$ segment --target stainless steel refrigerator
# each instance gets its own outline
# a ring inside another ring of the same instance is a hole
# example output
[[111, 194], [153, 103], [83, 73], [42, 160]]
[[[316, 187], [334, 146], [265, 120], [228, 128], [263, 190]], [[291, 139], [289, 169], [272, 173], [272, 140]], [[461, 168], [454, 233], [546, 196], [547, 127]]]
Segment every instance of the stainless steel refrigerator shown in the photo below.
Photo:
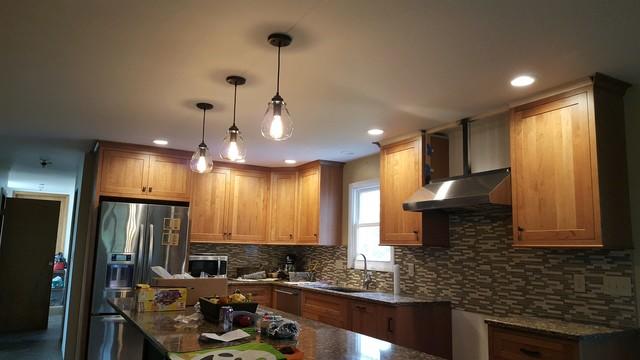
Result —
[[141, 359], [143, 338], [139, 331], [128, 324], [107, 302], [107, 298], [126, 297], [133, 297], [135, 285], [139, 283], [149, 283], [154, 276], [150, 266], [163, 266], [172, 274], [185, 272], [188, 243], [187, 235], [188, 221], [188, 207], [136, 203], [112, 202], [104, 202], [100, 203], [100, 218], [98, 226], [98, 241], [96, 251], [88, 352], [88, 359]]

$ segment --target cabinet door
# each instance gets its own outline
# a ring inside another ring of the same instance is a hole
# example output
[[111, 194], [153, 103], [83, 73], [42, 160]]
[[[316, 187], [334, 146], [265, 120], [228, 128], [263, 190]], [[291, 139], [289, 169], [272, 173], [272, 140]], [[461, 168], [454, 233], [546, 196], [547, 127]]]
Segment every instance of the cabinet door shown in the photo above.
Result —
[[351, 324], [351, 330], [362, 334], [378, 338], [381, 338], [380, 331], [380, 317], [375, 304], [362, 302], [353, 302], [350, 304]]
[[320, 210], [320, 168], [313, 168], [302, 171], [299, 176], [298, 225], [298, 243], [317, 243], [318, 239]]
[[309, 319], [323, 322], [330, 325], [344, 329], [349, 329], [349, 316], [348, 318], [349, 305], [347, 300], [341, 297], [316, 293], [309, 291], [303, 291], [302, 302], [302, 316]]
[[170, 156], [150, 155], [149, 169], [148, 192], [149, 197], [164, 199], [183, 201], [189, 201], [191, 182], [191, 172], [189, 166], [189, 160], [184, 158]]
[[227, 224], [226, 228], [228, 233], [229, 240], [236, 242], [250, 242], [255, 243], [266, 242], [266, 231], [267, 205], [269, 185], [268, 184], [268, 175], [266, 172], [246, 170], [237, 170], [233, 169], [231, 173], [230, 202], [228, 210]]
[[555, 246], [588, 245], [596, 244], [594, 193], [595, 172], [592, 166], [591, 157], [596, 147], [591, 145], [593, 126], [590, 122], [588, 111], [588, 100], [586, 92], [513, 113], [510, 127], [512, 170], [512, 191], [514, 234], [514, 246]]
[[293, 172], [275, 172], [271, 174], [270, 211], [269, 242], [274, 243], [293, 243], [297, 237], [295, 229], [296, 221], [297, 189], [297, 173]]
[[422, 213], [405, 211], [402, 207], [403, 202], [417, 190], [422, 185], [423, 157], [423, 147], [422, 136], [382, 148], [381, 153], [381, 181], [380, 185], [381, 201], [381, 234], [380, 245], [422, 245]]
[[108, 195], [146, 197], [147, 191], [149, 160], [149, 155], [133, 152], [105, 149], [102, 154], [102, 163], [100, 183], [100, 193]]
[[194, 174], [193, 179], [193, 187], [190, 205], [190, 210], [191, 232], [190, 241], [195, 242], [221, 242], [226, 240], [225, 219], [226, 211], [229, 201], [230, 169], [214, 168], [211, 173], [203, 174]]
[[228, 285], [228, 294], [231, 295], [238, 289], [243, 295], [247, 296], [251, 296], [252, 301], [257, 303], [262, 306], [271, 307], [272, 305], [272, 285]]

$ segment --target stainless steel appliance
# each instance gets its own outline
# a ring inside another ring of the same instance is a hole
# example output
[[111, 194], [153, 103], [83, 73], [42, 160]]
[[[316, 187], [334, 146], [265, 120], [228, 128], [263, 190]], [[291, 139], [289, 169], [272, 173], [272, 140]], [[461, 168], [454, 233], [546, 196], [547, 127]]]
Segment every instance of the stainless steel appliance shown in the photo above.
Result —
[[136, 283], [149, 283], [152, 277], [151, 266], [163, 266], [171, 273], [184, 273], [188, 243], [187, 235], [188, 221], [188, 207], [117, 202], [101, 202], [100, 207], [100, 217], [98, 232], [98, 241], [96, 251], [88, 352], [88, 359], [142, 359], [143, 337], [138, 330], [130, 327], [122, 317], [116, 314], [112, 307], [105, 301], [109, 298], [124, 297], [133, 297]]
[[208, 277], [216, 277], [227, 278], [228, 256], [224, 255], [219, 255], [208, 253], [197, 253], [189, 256], [188, 272], [195, 277], [201, 277], [201, 273], [206, 273]]

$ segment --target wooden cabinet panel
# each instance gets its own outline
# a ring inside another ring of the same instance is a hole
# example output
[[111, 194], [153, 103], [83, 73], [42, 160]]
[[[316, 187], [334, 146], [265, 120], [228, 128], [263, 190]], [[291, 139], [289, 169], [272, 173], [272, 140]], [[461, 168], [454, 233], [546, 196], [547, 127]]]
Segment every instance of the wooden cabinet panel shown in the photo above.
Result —
[[154, 155], [150, 155], [149, 168], [148, 191], [149, 197], [164, 199], [189, 200], [190, 194], [192, 172], [190, 171], [188, 159], [178, 157]]
[[273, 172], [271, 175], [269, 223], [269, 243], [294, 243], [297, 238], [296, 225], [297, 218], [296, 213], [296, 208], [298, 196], [298, 178], [296, 172]]
[[100, 176], [100, 193], [105, 195], [122, 196], [133, 195], [138, 196], [142, 196], [146, 194], [148, 179], [149, 157], [148, 155], [134, 152], [109, 149], [105, 149], [102, 153]]
[[318, 239], [320, 215], [320, 168], [313, 168], [301, 171], [299, 178], [299, 185], [298, 230], [298, 242], [303, 243], [317, 243]]
[[230, 169], [214, 168], [212, 172], [207, 174], [195, 174], [193, 177], [193, 188], [190, 212], [191, 232], [190, 240], [194, 242], [218, 242], [226, 240], [225, 218], [229, 200]]
[[530, 334], [518, 331], [502, 329], [491, 326], [489, 326], [489, 356], [491, 360], [523, 360], [535, 358], [536, 359], [561, 360], [579, 360], [578, 345], [576, 341], [572, 341], [537, 335]]
[[378, 310], [378, 306], [376, 304], [363, 302], [350, 302], [351, 328], [352, 331], [373, 337], [381, 338], [382, 328], [381, 329], [382, 324], [380, 314]]
[[246, 296], [251, 295], [252, 300], [260, 305], [268, 307], [272, 306], [272, 285], [228, 285], [228, 293], [229, 295], [233, 294], [236, 290], [240, 290], [241, 293]]
[[595, 212], [593, 194], [594, 186], [592, 176], [594, 170], [591, 166], [591, 149], [587, 103], [587, 96], [585, 92], [513, 114], [511, 125], [512, 155], [512, 191], [514, 199], [514, 221], [516, 225], [516, 241], [523, 243], [540, 241], [545, 242], [557, 240], [572, 242], [579, 241], [587, 242], [595, 240]]
[[418, 136], [398, 143], [383, 147], [381, 154], [381, 177], [380, 182], [381, 204], [381, 232], [380, 245], [422, 245], [422, 213], [405, 211], [402, 207], [403, 202], [415, 192], [422, 185], [423, 161], [423, 136]]
[[234, 169], [231, 173], [231, 180], [229, 204], [227, 221], [228, 236], [231, 241], [261, 243], [266, 242], [266, 226], [268, 193], [269, 189], [268, 180], [268, 175], [266, 172]]
[[303, 291], [302, 302], [302, 316], [306, 318], [323, 322], [333, 326], [345, 329], [349, 329], [349, 303], [347, 299], [336, 296], [321, 294], [308, 291]]

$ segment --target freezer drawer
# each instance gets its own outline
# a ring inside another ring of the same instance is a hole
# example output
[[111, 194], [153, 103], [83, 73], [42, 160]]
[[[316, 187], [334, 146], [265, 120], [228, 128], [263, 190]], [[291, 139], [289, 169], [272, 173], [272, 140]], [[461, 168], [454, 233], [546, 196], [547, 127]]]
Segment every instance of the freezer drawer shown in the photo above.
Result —
[[143, 355], [143, 343], [144, 339], [142, 333], [137, 329], [131, 325], [122, 317], [118, 315], [107, 315], [103, 316], [91, 316], [88, 352], [87, 359], [98, 360], [133, 360], [142, 359]]

